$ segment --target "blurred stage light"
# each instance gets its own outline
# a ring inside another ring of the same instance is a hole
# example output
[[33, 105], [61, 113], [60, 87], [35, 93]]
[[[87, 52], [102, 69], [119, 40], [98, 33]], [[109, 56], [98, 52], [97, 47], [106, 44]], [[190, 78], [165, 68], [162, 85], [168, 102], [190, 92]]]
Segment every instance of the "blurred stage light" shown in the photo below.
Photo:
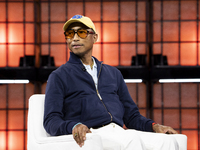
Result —
[[29, 83], [29, 80], [0, 80], [0, 84], [25, 84]]
[[200, 82], [200, 79], [196, 78], [198, 79], [159, 79], [159, 83], [182, 83], [195, 82]]
[[142, 79], [124, 79], [125, 83], [141, 83], [142, 81]]

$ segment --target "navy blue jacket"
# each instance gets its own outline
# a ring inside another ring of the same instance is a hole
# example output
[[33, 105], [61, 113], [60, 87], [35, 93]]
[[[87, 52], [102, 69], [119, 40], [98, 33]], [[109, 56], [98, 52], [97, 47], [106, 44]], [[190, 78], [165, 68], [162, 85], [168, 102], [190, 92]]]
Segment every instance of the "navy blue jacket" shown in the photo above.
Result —
[[96, 89], [93, 79], [89, 73], [87, 72], [79, 58], [74, 54], [70, 52], [70, 58], [68, 62], [57, 69], [51, 73], [48, 79], [45, 96], [44, 126], [47, 132], [51, 135], [62, 135], [71, 134], [73, 126], [77, 123], [80, 122], [86, 125], [88, 128], [107, 124], [111, 122], [114, 122], [121, 126], [124, 124], [129, 128], [135, 129], [143, 131], [152, 131], [152, 125], [153, 121], [144, 117], [139, 113], [138, 108], [132, 99], [129, 93], [126, 85], [122, 76], [120, 72], [117, 68], [104, 64], [95, 59], [97, 65], [98, 89]]

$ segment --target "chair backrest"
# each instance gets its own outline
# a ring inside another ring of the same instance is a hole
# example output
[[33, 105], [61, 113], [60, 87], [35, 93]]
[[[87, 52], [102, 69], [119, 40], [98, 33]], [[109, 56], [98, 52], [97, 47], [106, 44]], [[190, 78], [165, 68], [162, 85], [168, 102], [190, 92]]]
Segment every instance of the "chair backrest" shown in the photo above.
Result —
[[28, 144], [32, 141], [40, 141], [41, 137], [42, 138], [50, 136], [48, 134], [43, 127], [43, 123], [44, 107], [44, 103], [45, 95], [43, 94], [34, 94], [36, 95], [32, 95], [29, 100], [28, 120], [28, 125], [27, 129], [28, 135]]

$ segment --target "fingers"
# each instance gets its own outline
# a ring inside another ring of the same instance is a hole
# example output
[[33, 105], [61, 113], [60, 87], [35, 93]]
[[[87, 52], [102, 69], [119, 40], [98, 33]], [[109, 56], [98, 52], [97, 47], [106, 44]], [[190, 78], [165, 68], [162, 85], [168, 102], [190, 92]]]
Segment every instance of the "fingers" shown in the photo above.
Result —
[[177, 134], [179, 133], [172, 128], [173, 127], [166, 126], [162, 126], [163, 133], [170, 134]]
[[164, 133], [171, 134], [177, 134], [179, 133], [172, 128], [170, 127], [166, 129], [168, 130]]
[[84, 145], [84, 141], [86, 140], [86, 133], [91, 133], [91, 132], [88, 128], [88, 127], [82, 124], [80, 124], [76, 126], [75, 127], [72, 132], [74, 138], [78, 145], [81, 147]]
[[177, 134], [179, 133], [172, 128], [168, 126], [158, 125], [160, 124], [155, 124], [153, 127], [153, 128], [156, 133], [160, 133], [173, 134]]

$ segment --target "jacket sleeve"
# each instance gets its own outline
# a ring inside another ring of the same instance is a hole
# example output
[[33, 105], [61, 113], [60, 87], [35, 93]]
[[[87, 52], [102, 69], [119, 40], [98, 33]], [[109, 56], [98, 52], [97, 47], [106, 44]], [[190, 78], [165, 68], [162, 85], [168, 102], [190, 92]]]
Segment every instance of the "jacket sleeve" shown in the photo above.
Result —
[[151, 119], [147, 119], [147, 118], [141, 115], [137, 106], [132, 99], [129, 93], [128, 89], [121, 73], [119, 73], [118, 80], [119, 87], [118, 92], [118, 93], [120, 100], [124, 106], [125, 111], [123, 119], [125, 124], [127, 128], [132, 129], [141, 130], [139, 131], [144, 131], [153, 132], [152, 125], [153, 121]]
[[64, 115], [62, 109], [63, 111], [64, 93], [64, 86], [62, 81], [57, 74], [53, 72], [54, 73], [51, 73], [48, 79], [45, 96], [44, 116], [43, 125], [46, 131], [51, 135], [62, 135], [71, 134], [73, 126], [77, 123], [71, 120], [63, 120]]

